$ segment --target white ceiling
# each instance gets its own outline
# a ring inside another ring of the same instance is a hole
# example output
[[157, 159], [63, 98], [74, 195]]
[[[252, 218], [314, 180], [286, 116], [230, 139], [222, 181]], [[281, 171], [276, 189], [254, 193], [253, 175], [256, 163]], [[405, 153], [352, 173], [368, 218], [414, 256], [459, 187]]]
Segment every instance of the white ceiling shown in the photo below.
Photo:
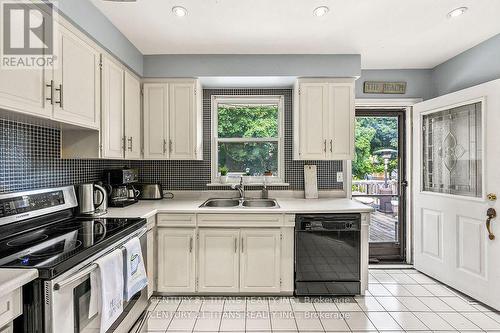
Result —
[[[363, 69], [390, 68], [431, 68], [500, 32], [500, 0], [245, 0], [140, 0], [130, 3], [111, 2], [100, 0], [91, 0], [143, 54], [361, 54]], [[447, 12], [461, 6], [470, 7], [466, 14], [454, 19], [447, 19]], [[190, 13], [184, 17], [176, 17], [170, 12], [173, 5], [183, 5]], [[325, 17], [315, 17], [311, 14], [314, 8], [321, 5], [330, 6], [330, 11]]]

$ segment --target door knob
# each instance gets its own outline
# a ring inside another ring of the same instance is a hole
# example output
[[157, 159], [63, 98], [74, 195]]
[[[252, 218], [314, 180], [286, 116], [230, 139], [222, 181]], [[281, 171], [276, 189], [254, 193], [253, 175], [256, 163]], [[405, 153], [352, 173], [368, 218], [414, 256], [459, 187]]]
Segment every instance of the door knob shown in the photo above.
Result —
[[495, 218], [497, 214], [496, 215], [496, 210], [493, 208], [489, 208], [487, 211], [487, 215], [486, 226], [489, 236], [490, 241], [495, 239], [495, 235], [491, 232], [490, 223], [491, 225], [491, 220]]
[[490, 193], [487, 195], [487, 199], [490, 201], [496, 201], [497, 199], [497, 197], [495, 193]]

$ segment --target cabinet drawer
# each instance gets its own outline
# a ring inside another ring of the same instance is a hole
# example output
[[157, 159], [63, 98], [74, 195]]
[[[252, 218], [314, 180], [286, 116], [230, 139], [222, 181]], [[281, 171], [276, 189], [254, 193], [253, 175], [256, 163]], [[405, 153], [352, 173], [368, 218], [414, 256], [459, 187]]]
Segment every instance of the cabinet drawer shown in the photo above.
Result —
[[166, 227], [164, 226], [170, 227], [174, 226], [179, 227], [191, 227], [195, 226], [196, 222], [195, 215], [191, 214], [158, 214], [157, 221], [157, 226], [160, 227]]
[[279, 214], [200, 214], [198, 217], [198, 226], [203, 227], [215, 227], [219, 226], [224, 227], [281, 227], [283, 224], [283, 215]]
[[21, 302], [21, 288], [19, 288], [7, 295], [1, 298], [0, 303], [0, 327], [1, 327], [9, 323], [18, 316], [22, 313]]

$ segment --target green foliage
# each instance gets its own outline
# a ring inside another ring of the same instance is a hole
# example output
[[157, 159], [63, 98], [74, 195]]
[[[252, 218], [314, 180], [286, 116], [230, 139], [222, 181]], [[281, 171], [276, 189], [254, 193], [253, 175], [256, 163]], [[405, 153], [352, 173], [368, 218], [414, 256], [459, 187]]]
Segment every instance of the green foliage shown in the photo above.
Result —
[[[278, 138], [278, 106], [246, 106], [229, 106], [225, 107], [219, 106], [218, 113], [218, 134], [219, 138]], [[221, 142], [218, 147], [219, 157], [219, 167], [226, 166], [229, 172], [244, 172], [248, 167], [250, 175], [259, 175], [269, 170], [276, 174], [278, 169], [278, 144], [275, 142], [251, 142], [247, 143], [225, 142]]]
[[278, 106], [239, 106], [223, 107], [219, 106], [218, 111], [218, 137], [223, 138], [274, 138], [278, 137]]
[[229, 170], [225, 165], [221, 167], [220, 166], [219, 171], [221, 176], [226, 176]]
[[[355, 159], [353, 161], [353, 177], [356, 179], [364, 179], [366, 175], [384, 172], [384, 163], [382, 159], [373, 152], [383, 149], [398, 149], [398, 120], [394, 117], [356, 117]], [[397, 168], [397, 157], [389, 160], [388, 171], [390, 173]]]

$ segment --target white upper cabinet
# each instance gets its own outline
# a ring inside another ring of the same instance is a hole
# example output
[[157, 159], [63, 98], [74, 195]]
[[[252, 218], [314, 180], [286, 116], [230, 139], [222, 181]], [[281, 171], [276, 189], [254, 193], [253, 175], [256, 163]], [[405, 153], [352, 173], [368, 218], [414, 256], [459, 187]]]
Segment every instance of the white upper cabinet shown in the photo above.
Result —
[[192, 79], [172, 80], [144, 84], [144, 158], [153, 159], [190, 160], [202, 159], [202, 130], [201, 99], [198, 93], [199, 89], [199, 81]]
[[141, 87], [139, 79], [127, 71], [125, 71], [124, 82], [124, 90], [125, 94], [124, 97], [125, 103], [124, 102], [125, 117], [125, 139], [126, 137], [125, 156], [126, 159], [137, 159], [141, 158]]
[[239, 229], [226, 229], [218, 228], [216, 229], [199, 229], [199, 258], [198, 262], [199, 272], [198, 271], [199, 279], [198, 292], [239, 292]]
[[294, 125], [294, 159], [303, 160], [348, 160], [354, 158], [354, 79], [333, 79], [321, 78], [319, 79], [299, 79], [296, 85], [295, 94]]
[[56, 48], [54, 52], [56, 58], [53, 67], [46, 67], [42, 69], [24, 69], [10, 70], [0, 69], [0, 108], [12, 111], [55, 120], [61, 122], [92, 129], [99, 129], [100, 107], [100, 75], [99, 70], [100, 52], [97, 46], [79, 32], [72, 32], [62, 24], [58, 24], [55, 37]]
[[168, 84], [160, 83], [146, 83], [143, 87], [143, 106], [144, 118], [143, 122], [144, 146], [144, 159], [164, 159], [168, 158], [167, 140], [168, 134]]
[[57, 53], [58, 59], [55, 65], [54, 76], [54, 101], [55, 105], [53, 115], [54, 119], [64, 122], [91, 128], [99, 129], [100, 105], [100, 75], [99, 71], [100, 57], [100, 53], [94, 46], [67, 29], [63, 25], [59, 25], [57, 36], [58, 39], [57, 44], [59, 48]]
[[102, 64], [102, 120], [101, 124], [102, 158], [123, 158], [125, 145], [124, 128], [124, 71], [122, 67], [103, 55]]
[[0, 108], [47, 118], [52, 117], [52, 105], [50, 99], [50, 87], [45, 86], [51, 84], [52, 76], [52, 69], [17, 69], [9, 70], [0, 68]]
[[170, 159], [179, 160], [196, 159], [196, 119], [197, 115], [196, 100], [196, 82], [189, 82], [187, 83], [173, 83], [169, 84], [169, 149]]

